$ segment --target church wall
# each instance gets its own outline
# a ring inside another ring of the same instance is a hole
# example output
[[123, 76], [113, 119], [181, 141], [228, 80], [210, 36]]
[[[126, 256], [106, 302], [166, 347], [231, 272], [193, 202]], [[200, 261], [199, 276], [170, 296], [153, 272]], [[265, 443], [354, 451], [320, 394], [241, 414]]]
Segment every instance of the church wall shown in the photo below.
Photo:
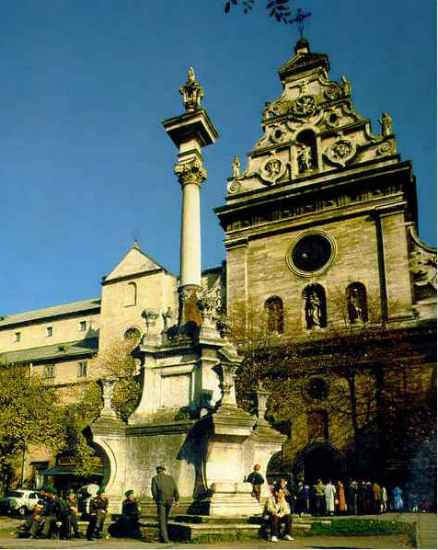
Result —
[[413, 301], [411, 280], [409, 269], [408, 247], [406, 226], [403, 212], [396, 212], [381, 217], [381, 222], [383, 238], [383, 244], [385, 267], [386, 283], [388, 299], [388, 315], [390, 319], [411, 314]]
[[250, 240], [246, 249], [242, 248], [229, 250], [227, 260], [228, 294], [232, 309], [235, 304], [243, 301], [246, 275], [248, 279], [248, 303], [261, 315], [266, 300], [272, 296], [278, 296], [283, 300], [285, 316], [285, 333], [291, 335], [304, 335], [310, 333], [305, 327], [303, 290], [308, 284], [317, 283], [324, 287], [327, 299], [328, 327], [345, 327], [346, 318], [345, 289], [351, 282], [362, 282], [367, 290], [370, 322], [377, 322], [380, 318], [380, 286], [378, 264], [377, 239], [374, 221], [363, 216], [321, 225], [314, 224], [310, 230], [320, 230], [328, 234], [336, 243], [336, 256], [332, 264], [324, 273], [310, 277], [300, 277], [287, 266], [286, 257], [295, 238], [306, 232], [302, 228], [292, 229], [288, 232]]
[[[94, 337], [99, 328], [100, 315], [88, 315], [83, 313], [66, 319], [43, 319], [31, 324], [16, 325], [11, 328], [0, 328], [0, 352], [18, 351], [36, 347], [53, 345], [80, 340], [85, 338]], [[86, 321], [86, 330], [82, 331], [80, 325], [82, 321]], [[53, 331], [52, 336], [47, 335], [47, 327], [52, 327]], [[20, 332], [20, 341], [16, 341], [16, 333]]]

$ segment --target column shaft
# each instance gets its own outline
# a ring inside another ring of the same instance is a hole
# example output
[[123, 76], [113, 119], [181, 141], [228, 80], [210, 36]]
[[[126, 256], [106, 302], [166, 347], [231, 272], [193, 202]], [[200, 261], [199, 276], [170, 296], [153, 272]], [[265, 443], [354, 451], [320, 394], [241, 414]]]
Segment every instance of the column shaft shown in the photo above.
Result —
[[201, 234], [200, 211], [200, 188], [198, 184], [194, 183], [188, 183], [183, 185], [181, 229], [180, 260], [181, 270], [181, 286], [193, 285], [199, 287], [201, 284]]

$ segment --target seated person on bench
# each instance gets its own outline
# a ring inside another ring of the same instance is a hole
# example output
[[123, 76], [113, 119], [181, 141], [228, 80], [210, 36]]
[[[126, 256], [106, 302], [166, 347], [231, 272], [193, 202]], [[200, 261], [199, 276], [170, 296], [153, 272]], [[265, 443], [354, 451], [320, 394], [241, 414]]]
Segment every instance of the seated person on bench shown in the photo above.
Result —
[[278, 539], [281, 525], [285, 524], [285, 532], [284, 539], [291, 541], [294, 540], [291, 535], [292, 529], [292, 518], [289, 506], [285, 498], [284, 492], [280, 489], [276, 489], [273, 496], [268, 499], [265, 505], [264, 516], [267, 521], [269, 521], [271, 532], [271, 542], [278, 542]]

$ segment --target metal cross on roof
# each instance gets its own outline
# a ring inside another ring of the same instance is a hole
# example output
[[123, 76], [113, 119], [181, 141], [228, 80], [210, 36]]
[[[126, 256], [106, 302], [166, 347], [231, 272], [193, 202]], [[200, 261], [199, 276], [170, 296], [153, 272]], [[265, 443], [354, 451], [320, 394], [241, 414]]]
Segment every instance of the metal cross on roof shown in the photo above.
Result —
[[300, 34], [300, 38], [302, 39], [303, 38], [304, 28], [304, 20], [311, 16], [311, 12], [307, 11], [307, 12], [302, 9], [303, 8], [298, 8], [296, 14], [296, 15], [291, 21], [292, 24], [296, 23]]

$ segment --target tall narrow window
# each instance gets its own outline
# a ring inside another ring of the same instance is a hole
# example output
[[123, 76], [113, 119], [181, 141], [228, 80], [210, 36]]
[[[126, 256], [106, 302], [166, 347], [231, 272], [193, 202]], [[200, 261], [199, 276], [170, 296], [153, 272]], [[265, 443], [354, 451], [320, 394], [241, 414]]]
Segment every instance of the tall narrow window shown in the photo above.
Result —
[[131, 282], [126, 285], [125, 290], [125, 306], [132, 306], [137, 304], [137, 287], [136, 283], [132, 282]]
[[79, 327], [81, 332], [85, 332], [87, 329], [87, 322], [85, 321], [80, 321], [80, 323]]
[[82, 361], [78, 363], [78, 377], [87, 377], [87, 363], [86, 361]]
[[47, 328], [46, 326], [46, 331], [47, 337], [51, 337], [53, 334], [53, 328], [52, 326], [48, 326]]
[[265, 309], [267, 316], [267, 328], [269, 332], [282, 334], [284, 331], [284, 318], [283, 303], [280, 297], [275, 296], [269, 298], [265, 303]]
[[366, 288], [361, 282], [354, 282], [347, 287], [346, 291], [346, 295], [348, 316], [350, 323], [364, 323], [368, 321], [367, 300]]
[[56, 372], [55, 365], [53, 364], [49, 364], [44, 366], [43, 374], [43, 378], [46, 379], [51, 379], [55, 378]]
[[322, 328], [327, 325], [327, 312], [325, 292], [324, 288], [318, 284], [312, 284], [305, 287], [303, 292], [304, 308], [305, 321], [307, 329]]
[[15, 335], [15, 342], [20, 342], [21, 340], [21, 334], [20, 332], [16, 332]]

